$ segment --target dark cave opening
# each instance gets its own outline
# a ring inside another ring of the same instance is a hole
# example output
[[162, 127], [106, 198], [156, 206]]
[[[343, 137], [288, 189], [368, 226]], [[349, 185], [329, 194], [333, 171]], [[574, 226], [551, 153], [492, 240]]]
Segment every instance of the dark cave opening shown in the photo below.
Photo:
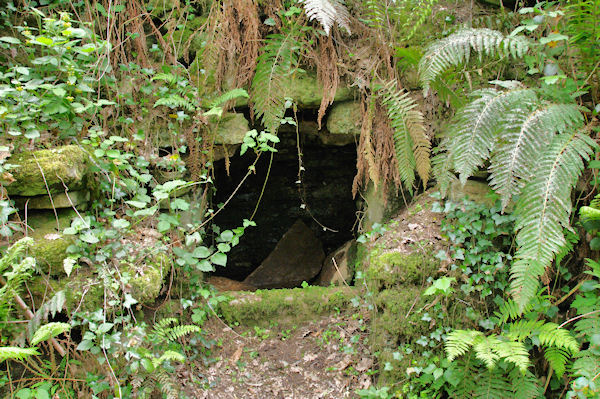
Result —
[[[352, 194], [352, 185], [356, 170], [356, 144], [338, 145], [323, 145], [314, 122], [300, 122], [300, 132], [297, 136], [295, 129], [281, 129], [278, 135], [280, 139], [269, 170], [270, 153], [263, 153], [256, 166], [256, 173], [252, 174], [229, 202], [226, 209], [215, 217], [214, 222], [222, 229], [229, 229], [241, 226], [244, 219], [249, 219], [261, 197], [254, 220], [258, 226], [247, 228], [238, 245], [228, 253], [228, 265], [224, 268], [218, 267], [214, 274], [235, 280], [242, 281], [263, 262], [294, 223], [300, 219], [308, 226], [322, 244], [324, 253], [329, 254], [354, 237], [357, 206]], [[215, 163], [215, 185], [217, 190], [213, 201], [215, 205], [226, 202], [248, 170], [256, 157], [251, 150], [240, 157], [239, 150], [230, 158], [229, 175], [226, 170], [224, 159]], [[298, 136], [303, 169], [301, 183], [299, 178]], [[267, 172], [268, 180], [261, 196]]]

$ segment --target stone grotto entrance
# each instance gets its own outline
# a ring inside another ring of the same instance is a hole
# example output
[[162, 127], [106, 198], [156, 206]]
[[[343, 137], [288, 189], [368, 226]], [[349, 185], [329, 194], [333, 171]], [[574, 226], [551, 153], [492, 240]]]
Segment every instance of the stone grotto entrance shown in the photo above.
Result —
[[[281, 129], [278, 134], [280, 141], [269, 169], [270, 154], [264, 153], [256, 166], [256, 173], [251, 175], [231, 200], [224, 211], [215, 217], [215, 224], [225, 230], [242, 225], [243, 220], [251, 217], [259, 200], [258, 208], [254, 217], [257, 226], [247, 228], [239, 243], [228, 255], [228, 264], [226, 268], [218, 268], [215, 275], [242, 282], [263, 263], [274, 263], [278, 274], [290, 274], [289, 268], [307, 267], [312, 268], [310, 284], [318, 272], [309, 263], [317, 261], [319, 270], [324, 257], [354, 238], [357, 205], [352, 196], [352, 185], [356, 170], [356, 149], [355, 136], [331, 138], [326, 131], [318, 132], [316, 123], [309, 121], [301, 121], [298, 136], [294, 128]], [[237, 150], [235, 156], [230, 157], [229, 175], [223, 159], [215, 163], [215, 183], [217, 190], [214, 200], [215, 206], [226, 201], [247, 172], [255, 157], [251, 151], [241, 156]], [[302, 281], [291, 282], [283, 276], [267, 276], [273, 274], [272, 269], [252, 281], [257, 288], [282, 288], [298, 286]], [[298, 138], [303, 170], [301, 182], [298, 178], [299, 171]], [[265, 283], [256, 282], [266, 277], [272, 281]], [[271, 254], [277, 245], [280, 254]], [[293, 266], [283, 264], [295, 261]], [[268, 173], [268, 180], [261, 196]], [[320, 260], [312, 259], [320, 256]]]

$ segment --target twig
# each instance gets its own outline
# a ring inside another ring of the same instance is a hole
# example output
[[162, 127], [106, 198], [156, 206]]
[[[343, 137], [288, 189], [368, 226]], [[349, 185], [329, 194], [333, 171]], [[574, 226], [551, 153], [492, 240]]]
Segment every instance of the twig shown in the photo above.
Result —
[[596, 313], [600, 313], [600, 309], [596, 309], [598, 310], [591, 311], [581, 315], [575, 317], [568, 320], [563, 323], [558, 327], [559, 329], [571, 322], [588, 316]]

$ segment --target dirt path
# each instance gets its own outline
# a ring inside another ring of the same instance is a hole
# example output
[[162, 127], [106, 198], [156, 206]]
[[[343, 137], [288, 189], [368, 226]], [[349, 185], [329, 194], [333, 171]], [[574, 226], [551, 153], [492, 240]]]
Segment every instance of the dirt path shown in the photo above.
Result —
[[207, 324], [204, 329], [208, 337], [221, 343], [212, 353], [213, 362], [207, 366], [198, 365], [205, 389], [190, 381], [192, 371], [184, 365], [179, 371], [179, 377], [182, 382], [182, 391], [192, 398], [227, 399], [299, 399], [320, 398], [329, 399], [356, 398], [355, 390], [368, 388], [372, 381], [370, 373], [373, 368], [373, 361], [364, 342], [366, 335], [361, 329], [362, 322], [356, 318], [340, 316], [330, 316], [308, 324], [283, 328], [275, 325], [268, 329], [257, 328], [232, 330], [216, 319]]

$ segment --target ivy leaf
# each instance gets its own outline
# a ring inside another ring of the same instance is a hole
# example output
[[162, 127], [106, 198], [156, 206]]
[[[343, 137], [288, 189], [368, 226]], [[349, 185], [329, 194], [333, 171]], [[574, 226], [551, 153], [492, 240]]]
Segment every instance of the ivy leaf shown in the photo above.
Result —
[[82, 234], [80, 237], [81, 240], [85, 242], [90, 244], [94, 244], [99, 242], [99, 240], [93, 233], [89, 232], [88, 233]]
[[120, 229], [124, 229], [130, 226], [130, 222], [124, 219], [115, 219], [112, 224], [114, 228]]
[[123, 303], [123, 306], [126, 308], [131, 308], [131, 306], [139, 302], [134, 298], [133, 298], [131, 294], [127, 293], [125, 293], [125, 299]]
[[74, 258], [68, 257], [63, 260], [63, 268], [68, 277], [69, 277], [72, 271], [75, 264], [76, 264], [76, 260]]

